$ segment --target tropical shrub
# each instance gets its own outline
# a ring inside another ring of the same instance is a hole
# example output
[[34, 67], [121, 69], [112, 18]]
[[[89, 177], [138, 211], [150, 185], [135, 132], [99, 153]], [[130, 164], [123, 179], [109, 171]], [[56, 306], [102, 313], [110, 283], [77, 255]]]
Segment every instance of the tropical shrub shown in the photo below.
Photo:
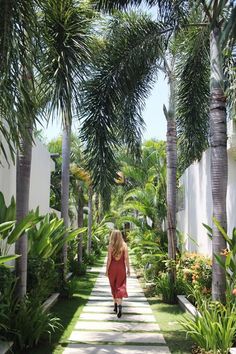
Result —
[[85, 253], [83, 257], [84, 263], [89, 266], [90, 266], [94, 265], [97, 259], [97, 257], [95, 253], [91, 252], [90, 254]]
[[10, 270], [10, 269], [3, 266], [0, 266], [0, 339], [7, 339], [11, 331], [10, 316], [11, 313], [14, 300], [14, 288], [16, 281], [16, 279], [14, 275]]
[[85, 275], [87, 270], [87, 265], [85, 263], [79, 264], [77, 259], [74, 259], [74, 260], [70, 262], [70, 270], [73, 274], [78, 276], [83, 275]]
[[5, 204], [4, 198], [1, 192], [0, 193], [0, 249], [0, 264], [5, 263], [16, 258], [16, 255], [9, 255], [9, 252], [12, 245], [20, 238], [22, 234], [29, 230], [41, 220], [41, 218], [38, 213], [38, 210], [32, 211], [24, 218], [18, 223], [16, 223], [15, 216], [15, 203], [13, 198], [9, 207], [8, 208]]
[[51, 337], [51, 334], [61, 327], [59, 319], [46, 311], [44, 309], [40, 303], [37, 298], [31, 298], [25, 297], [24, 299], [16, 303], [14, 310], [11, 314], [11, 331], [15, 334], [14, 339], [15, 347], [20, 349], [20, 350], [24, 349], [31, 348], [38, 344], [40, 340], [47, 339], [50, 341]]
[[200, 348], [215, 354], [222, 353], [220, 354], [225, 354], [229, 353], [229, 349], [231, 348], [236, 336], [236, 310], [235, 305], [231, 306], [225, 306], [221, 303], [208, 300], [202, 300], [201, 298], [200, 304], [198, 301], [198, 308], [199, 314], [194, 318], [187, 318], [183, 321], [181, 323], [187, 333], [194, 341]]
[[157, 295], [161, 295], [162, 299], [163, 302], [171, 304], [174, 303], [176, 303], [176, 295], [174, 283], [170, 281], [168, 274], [169, 273], [161, 273], [157, 280], [156, 287], [156, 291]]
[[[213, 221], [221, 233], [227, 243], [227, 248], [222, 250], [220, 256], [214, 255], [217, 261], [225, 271], [226, 275], [226, 295], [228, 303], [236, 303], [236, 228], [233, 228], [231, 237], [227, 234], [218, 221], [213, 217]], [[204, 224], [205, 227], [208, 231], [208, 236], [212, 239], [212, 230], [209, 226]]]
[[166, 303], [171, 304], [177, 303], [177, 298], [176, 294], [186, 294], [188, 290], [188, 285], [186, 281], [181, 275], [177, 273], [177, 275], [175, 285], [171, 280], [170, 282], [169, 274], [167, 273], [160, 273], [156, 280], [156, 294], [161, 296], [162, 297], [162, 301]]
[[55, 261], [51, 258], [46, 258], [46, 259], [38, 257], [33, 258], [29, 257], [28, 260], [27, 286], [27, 289], [29, 296], [34, 298], [36, 296], [42, 302], [58, 288], [59, 281], [59, 277], [58, 266], [56, 266]]
[[197, 286], [201, 290], [203, 294], [211, 293], [212, 271], [212, 261], [208, 258], [195, 253], [190, 253], [186, 252], [181, 256], [179, 261], [177, 264], [177, 272], [182, 274], [185, 279], [189, 285]]
[[79, 234], [85, 231], [86, 228], [77, 229], [72, 231], [64, 226], [64, 223], [63, 219], [59, 219], [56, 215], [52, 214], [48, 214], [42, 218], [41, 222], [28, 230], [28, 248], [29, 256], [33, 258], [40, 257], [46, 259], [51, 257], [55, 257], [61, 250], [65, 242], [69, 242], [75, 238]]
[[12, 340], [14, 343], [14, 352], [18, 352], [23, 349], [30, 348], [36, 345], [41, 339], [50, 338], [52, 333], [58, 328], [60, 328], [59, 319], [54, 317], [49, 313], [44, 310], [41, 304], [41, 299], [36, 293], [34, 297], [26, 297], [22, 300], [17, 300], [15, 297], [14, 292], [16, 281], [12, 274], [0, 293], [0, 338], [7, 340]]

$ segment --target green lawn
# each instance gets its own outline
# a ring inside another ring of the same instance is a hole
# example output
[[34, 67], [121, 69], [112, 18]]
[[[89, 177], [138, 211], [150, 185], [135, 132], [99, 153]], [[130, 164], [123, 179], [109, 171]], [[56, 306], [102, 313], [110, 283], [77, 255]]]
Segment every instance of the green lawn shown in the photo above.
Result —
[[[162, 333], [172, 354], [191, 354], [191, 349], [194, 344], [189, 338], [186, 338], [186, 333], [180, 324], [180, 322], [186, 315], [181, 308], [177, 305], [171, 305], [163, 303], [156, 295], [154, 297], [155, 289], [150, 290], [144, 289], [144, 291], [153, 310], [158, 324], [159, 324]], [[136, 270], [140, 282], [143, 287], [144, 285], [144, 281], [141, 270]], [[132, 257], [134, 263], [136, 259]]]
[[[27, 351], [26, 353], [24, 350], [24, 354], [62, 354], [62, 353], [68, 342], [67, 340], [71, 333], [81, 313], [84, 306], [85, 305], [94, 286], [98, 273], [87, 273], [86, 275], [75, 278], [78, 286], [78, 290], [71, 299], [60, 299], [55, 305], [51, 311], [55, 316], [60, 318], [63, 329], [57, 331], [52, 337], [51, 344], [46, 343], [48, 342], [43, 342], [37, 347]], [[104, 257], [103, 257], [96, 262], [95, 266], [99, 266], [103, 265]]]
[[180, 325], [180, 321], [183, 319], [184, 313], [178, 305], [171, 305], [165, 304], [156, 298], [148, 298], [149, 302], [154, 312], [158, 323], [161, 329], [161, 333], [163, 334], [169, 348], [172, 354], [187, 354], [191, 353], [191, 347], [193, 346], [193, 342], [189, 339], [186, 338], [186, 333]]

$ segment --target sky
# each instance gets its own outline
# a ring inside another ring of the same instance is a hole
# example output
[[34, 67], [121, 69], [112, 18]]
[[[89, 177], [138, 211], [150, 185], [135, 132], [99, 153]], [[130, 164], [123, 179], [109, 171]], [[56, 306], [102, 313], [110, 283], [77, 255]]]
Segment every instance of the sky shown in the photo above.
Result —
[[[143, 140], [153, 139], [164, 140], [166, 139], [166, 120], [164, 116], [163, 109], [163, 103], [168, 107], [168, 86], [163, 73], [161, 72], [158, 76], [157, 81], [152, 90], [149, 97], [146, 102], [146, 106], [143, 112], [143, 116], [146, 126], [146, 127], [143, 133]], [[59, 136], [61, 132], [61, 125], [60, 120], [55, 119], [54, 122], [43, 129], [43, 132], [47, 140], [48, 141]], [[154, 19], [156, 14], [154, 8], [149, 10], [143, 5], [141, 5], [142, 10], [149, 12]], [[78, 124], [74, 124], [73, 130], [75, 133], [78, 129]]]

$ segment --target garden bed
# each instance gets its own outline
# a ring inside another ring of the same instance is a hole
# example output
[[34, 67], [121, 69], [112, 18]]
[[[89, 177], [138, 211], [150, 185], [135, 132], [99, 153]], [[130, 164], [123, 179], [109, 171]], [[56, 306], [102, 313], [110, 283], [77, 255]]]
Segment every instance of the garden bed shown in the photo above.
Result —
[[[200, 314], [194, 305], [187, 300], [186, 296], [182, 295], [178, 295], [178, 302], [181, 308], [185, 311], [189, 313], [194, 317], [198, 315], [201, 316]], [[230, 354], [236, 354], [236, 347], [232, 347], [230, 350]]]

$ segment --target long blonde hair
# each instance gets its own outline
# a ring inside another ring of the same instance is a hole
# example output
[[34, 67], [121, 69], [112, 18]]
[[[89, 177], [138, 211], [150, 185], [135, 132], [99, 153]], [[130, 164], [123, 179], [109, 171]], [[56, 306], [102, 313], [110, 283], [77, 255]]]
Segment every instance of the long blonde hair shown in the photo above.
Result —
[[118, 230], [114, 230], [111, 232], [110, 241], [110, 245], [112, 249], [112, 255], [116, 258], [120, 257], [121, 254], [124, 247], [124, 241], [122, 235], [122, 233]]

